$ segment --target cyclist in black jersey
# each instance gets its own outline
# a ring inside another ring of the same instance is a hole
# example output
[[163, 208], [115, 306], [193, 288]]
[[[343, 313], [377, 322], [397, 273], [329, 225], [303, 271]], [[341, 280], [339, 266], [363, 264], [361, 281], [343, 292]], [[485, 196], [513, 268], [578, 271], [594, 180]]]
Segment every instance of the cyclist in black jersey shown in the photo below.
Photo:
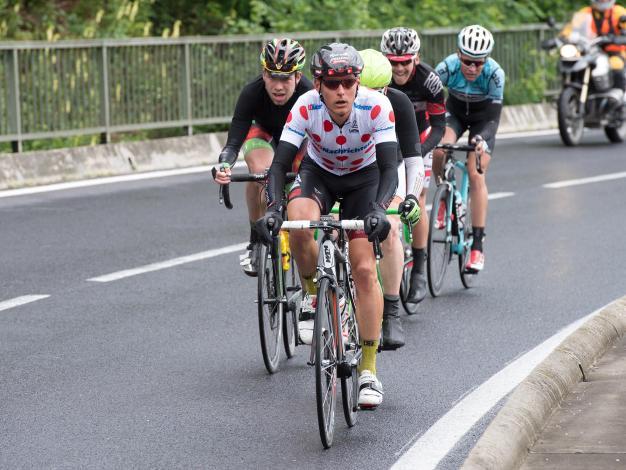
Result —
[[419, 53], [420, 49], [420, 38], [415, 30], [403, 27], [388, 29], [382, 36], [380, 48], [392, 65], [392, 81], [389, 86], [405, 93], [413, 104], [421, 141], [422, 154], [424, 158], [425, 174], [423, 189], [419, 195], [419, 200], [422, 216], [418, 224], [414, 227], [412, 244], [413, 260], [408, 301], [412, 303], [420, 303], [426, 297], [426, 280], [424, 270], [429, 224], [426, 209], [426, 195], [430, 182], [432, 170], [432, 150], [444, 135], [446, 106], [443, 86], [439, 77], [431, 66], [421, 61]]
[[[241, 148], [249, 172], [260, 173], [270, 167], [275, 149], [278, 142], [291, 107], [301, 95], [313, 88], [312, 83], [300, 73], [305, 63], [305, 50], [298, 42], [287, 38], [277, 38], [269, 41], [264, 45], [260, 57], [262, 68], [262, 74], [246, 85], [241, 92], [235, 108], [226, 143], [219, 157], [220, 168], [215, 179], [218, 184], [228, 184], [230, 180], [230, 169], [236, 161]], [[250, 233], [250, 243], [245, 254], [241, 256], [241, 264], [245, 273], [255, 277], [257, 273], [256, 251], [255, 247], [258, 239], [253, 223], [265, 213], [265, 200], [263, 184], [251, 182], [246, 184], [246, 200], [251, 228]], [[304, 152], [304, 144], [296, 160], [300, 160]]]
[[[472, 245], [469, 259], [465, 269], [469, 272], [475, 273], [481, 271], [484, 267], [483, 241], [487, 215], [488, 193], [485, 177], [495, 145], [496, 135], [502, 109], [505, 81], [505, 73], [498, 63], [489, 56], [494, 46], [494, 40], [492, 34], [480, 25], [471, 25], [462, 29], [458, 36], [458, 50], [443, 60], [436, 68], [442, 82], [448, 89], [449, 95], [447, 103], [446, 129], [442, 143], [455, 143], [465, 131], [469, 131], [468, 142], [476, 147], [476, 151], [468, 154], [467, 165], [470, 181], [470, 206], [472, 233]], [[441, 175], [443, 168], [443, 150], [434, 152], [433, 171], [435, 175]], [[442, 225], [445, 209], [440, 208], [432, 208], [438, 211], [437, 224]], [[482, 172], [478, 172], [476, 165], [477, 154], [479, 155]]]
[[[359, 51], [364, 63], [364, 67], [361, 77], [361, 85], [378, 91], [386, 95], [390, 102], [395, 116], [396, 127], [395, 128], [399, 146], [398, 159], [398, 189], [389, 207], [394, 208], [402, 207], [404, 211], [400, 218], [414, 225], [420, 221], [421, 211], [419, 201], [424, 179], [424, 167], [418, 129], [413, 106], [406, 94], [388, 87], [392, 77], [391, 65], [383, 54], [372, 49]], [[401, 225], [398, 216], [389, 216], [392, 227], [390, 234], [382, 245], [384, 256], [380, 263], [384, 300], [382, 332], [382, 350], [394, 350], [405, 345], [405, 337], [399, 313], [400, 309], [400, 287], [404, 261], [403, 247], [400, 239]]]

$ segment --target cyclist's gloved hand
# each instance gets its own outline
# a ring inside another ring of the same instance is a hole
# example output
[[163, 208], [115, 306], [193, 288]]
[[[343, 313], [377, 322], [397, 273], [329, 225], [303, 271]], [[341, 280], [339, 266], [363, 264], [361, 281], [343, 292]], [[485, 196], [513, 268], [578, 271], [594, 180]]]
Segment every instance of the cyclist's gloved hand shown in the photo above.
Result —
[[377, 239], [380, 241], [384, 241], [387, 237], [391, 228], [390, 222], [387, 219], [385, 210], [377, 204], [373, 204], [373, 208], [364, 218], [364, 232], [368, 235], [368, 239], [371, 243]]
[[274, 237], [278, 235], [281, 226], [283, 222], [280, 212], [280, 208], [276, 206], [272, 208], [268, 208], [266, 214], [255, 223], [257, 233], [259, 236], [261, 241], [267, 244], [271, 244]]
[[217, 183], [222, 185], [230, 183], [231, 167], [230, 163], [224, 162], [220, 162], [217, 171], [213, 171], [213, 178]]
[[475, 147], [475, 151], [478, 153], [485, 153], [483, 152], [489, 153], [489, 148], [487, 142], [479, 135], [477, 135], [472, 138], [471, 143], [476, 146]]
[[407, 224], [412, 226], [418, 223], [421, 217], [421, 210], [417, 199], [413, 194], [408, 195], [400, 206], [400, 217], [403, 223]]

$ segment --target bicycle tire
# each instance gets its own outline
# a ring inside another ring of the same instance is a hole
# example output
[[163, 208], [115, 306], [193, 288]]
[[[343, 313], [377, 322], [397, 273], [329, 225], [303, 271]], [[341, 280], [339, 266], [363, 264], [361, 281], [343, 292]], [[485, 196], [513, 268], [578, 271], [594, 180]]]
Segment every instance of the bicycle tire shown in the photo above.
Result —
[[408, 295], [410, 287], [410, 283], [411, 275], [413, 264], [413, 256], [407, 256], [405, 251], [405, 255], [401, 280], [400, 291], [400, 298], [402, 305], [404, 309], [408, 315], [413, 315], [417, 313], [418, 309], [418, 303], [413, 303], [407, 302]]
[[317, 303], [315, 315], [314, 334], [313, 340], [315, 355], [316, 402], [319, 431], [323, 447], [328, 448], [332, 445], [334, 433], [336, 399], [337, 381], [337, 361], [338, 335], [336, 327], [336, 292], [328, 279], [324, 278], [320, 282], [317, 293]]
[[356, 318], [354, 301], [351, 295], [346, 295], [345, 311], [341, 313], [342, 331], [342, 337], [343, 345], [338, 343], [342, 353], [341, 357], [342, 361], [346, 368], [346, 374], [342, 374], [341, 379], [342, 403], [345, 421], [349, 427], [353, 427], [357, 423], [358, 399], [358, 380], [357, 365], [360, 358], [360, 340]]
[[281, 340], [282, 333], [283, 305], [280, 301], [280, 297], [277, 293], [278, 288], [275, 268], [268, 247], [263, 244], [258, 244], [255, 248], [259, 250], [258, 257], [258, 288], [257, 292], [259, 328], [263, 360], [266, 368], [269, 373], [274, 373], [278, 368], [280, 356], [280, 351], [279, 344]]
[[[449, 208], [449, 199], [451, 195], [448, 185], [442, 184], [437, 187], [434, 195], [429, 224], [428, 241], [427, 275], [429, 290], [433, 297], [437, 297], [441, 292], [445, 277], [446, 271], [451, 259], [451, 250], [452, 240], [451, 233], [447, 231], [449, 224], [446, 222], [450, 219]], [[446, 210], [444, 227], [438, 229], [437, 218], [441, 202], [445, 204]]]
[[470, 198], [468, 194], [468, 199], [466, 207], [464, 235], [466, 237], [462, 255], [458, 256], [459, 272], [462, 284], [467, 290], [475, 285], [477, 276], [478, 273], [474, 273], [466, 271], [465, 267], [468, 263], [472, 244], [472, 232], [470, 206]]
[[287, 306], [283, 308], [284, 313], [283, 324], [283, 343], [286, 355], [288, 359], [293, 357], [295, 353], [297, 334], [297, 323], [298, 315], [301, 303], [302, 289], [300, 279], [295, 260], [291, 257], [290, 264], [290, 269], [284, 272], [284, 290], [287, 300]]

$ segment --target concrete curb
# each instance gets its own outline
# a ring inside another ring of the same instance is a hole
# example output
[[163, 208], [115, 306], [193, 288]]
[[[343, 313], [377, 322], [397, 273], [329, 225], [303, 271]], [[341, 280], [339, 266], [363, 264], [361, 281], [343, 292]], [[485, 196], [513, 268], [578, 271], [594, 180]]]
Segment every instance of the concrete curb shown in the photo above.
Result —
[[584, 372], [618, 339], [626, 333], [626, 296], [615, 301], [595, 315], [569, 336], [515, 389], [506, 403], [488, 427], [471, 452], [462, 467], [466, 470], [473, 469], [517, 469], [523, 464], [530, 449], [540, 434], [548, 418], [576, 383], [582, 381], [581, 366]]
[[[0, 190], [49, 184], [107, 176], [114, 176], [146, 171], [164, 170], [216, 163], [227, 133], [217, 133], [147, 141], [81, 147], [15, 154], [0, 154]], [[507, 133], [554, 128], [556, 124], [556, 115], [554, 109], [548, 104], [534, 104], [530, 105], [506, 106], [503, 110], [498, 133]]]

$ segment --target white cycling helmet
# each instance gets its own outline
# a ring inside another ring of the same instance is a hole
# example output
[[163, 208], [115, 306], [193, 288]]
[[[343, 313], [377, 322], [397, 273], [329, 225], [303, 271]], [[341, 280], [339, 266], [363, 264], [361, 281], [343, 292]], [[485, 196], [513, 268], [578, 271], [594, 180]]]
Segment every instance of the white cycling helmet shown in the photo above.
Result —
[[391, 60], [404, 60], [409, 59], [419, 52], [420, 46], [420, 40], [416, 31], [412, 29], [404, 27], [397, 27], [385, 31], [382, 37], [380, 47], [381, 52]]
[[472, 58], [482, 58], [486, 57], [492, 52], [494, 45], [494, 40], [492, 34], [486, 29], [479, 25], [472, 25], [466, 27], [461, 30], [458, 36], [458, 47], [461, 53]]
[[605, 11], [613, 7], [615, 3], [615, 0], [592, 0], [591, 3], [592, 8], [598, 11]]

